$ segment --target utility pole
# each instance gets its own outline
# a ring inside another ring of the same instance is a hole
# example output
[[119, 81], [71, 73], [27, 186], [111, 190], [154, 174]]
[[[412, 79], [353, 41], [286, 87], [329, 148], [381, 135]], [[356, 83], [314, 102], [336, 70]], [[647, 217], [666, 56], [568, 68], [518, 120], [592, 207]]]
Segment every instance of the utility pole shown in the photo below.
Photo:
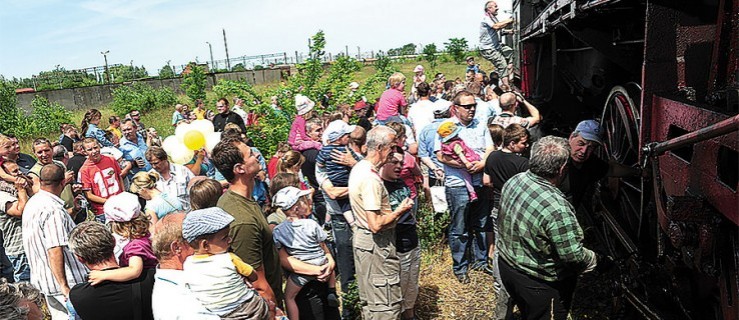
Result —
[[[212, 45], [208, 42], [206, 40], [206, 44], [208, 44], [210, 53], [211, 66], [209, 66], [213, 69], [215, 69], [214, 58], [213, 59]], [[212, 69], [211, 72], [213, 72]]]
[[103, 52], [99, 52], [103, 55], [104, 55], [105, 63], [105, 70], [107, 78], [107, 81], [109, 85], [110, 83], [110, 74], [108, 66], [107, 55], [109, 52], [109, 50], [107, 50]]
[[359, 46], [357, 46], [357, 59], [360, 60], [361, 58], [361, 51]]
[[225, 49], [226, 57], [227, 70], [231, 70], [230, 60], [228, 51], [226, 35], [225, 31], [225, 27], [223, 30], [224, 45]]
[[346, 57], [349, 57], [349, 54], [348, 45], [345, 45], [345, 49]]

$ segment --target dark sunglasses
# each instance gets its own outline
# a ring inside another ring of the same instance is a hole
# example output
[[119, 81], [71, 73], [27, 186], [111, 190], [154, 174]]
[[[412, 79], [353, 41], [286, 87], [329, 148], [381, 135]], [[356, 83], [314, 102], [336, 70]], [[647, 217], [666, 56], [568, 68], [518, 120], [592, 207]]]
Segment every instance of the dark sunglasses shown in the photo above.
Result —
[[478, 103], [473, 103], [475, 104], [458, 105], [456, 106], [461, 107], [468, 110], [472, 108], [476, 108], [477, 104]]

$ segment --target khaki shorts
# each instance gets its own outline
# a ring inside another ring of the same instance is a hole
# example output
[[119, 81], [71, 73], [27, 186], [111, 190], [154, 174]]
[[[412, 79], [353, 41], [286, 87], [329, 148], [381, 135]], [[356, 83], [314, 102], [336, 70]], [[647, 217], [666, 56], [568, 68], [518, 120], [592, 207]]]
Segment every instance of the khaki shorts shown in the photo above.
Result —
[[500, 50], [487, 49], [480, 50], [480, 55], [492, 63], [494, 67], [494, 71], [498, 73], [501, 78], [505, 77], [509, 75], [508, 64], [512, 62], [511, 60], [513, 55], [513, 49], [507, 46], [502, 45]]

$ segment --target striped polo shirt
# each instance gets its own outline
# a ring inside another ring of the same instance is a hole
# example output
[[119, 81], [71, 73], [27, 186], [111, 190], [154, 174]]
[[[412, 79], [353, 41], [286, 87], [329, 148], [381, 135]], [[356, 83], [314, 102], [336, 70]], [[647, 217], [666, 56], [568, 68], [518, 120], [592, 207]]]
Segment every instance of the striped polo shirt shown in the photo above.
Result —
[[31, 284], [47, 295], [61, 294], [61, 288], [53, 276], [47, 250], [56, 247], [61, 247], [63, 251], [65, 271], [68, 284], [70, 288], [75, 284], [85, 282], [88, 269], [77, 260], [67, 246], [69, 234], [75, 225], [73, 220], [64, 208], [64, 203], [59, 197], [44, 190], [40, 191], [30, 198], [25, 207], [22, 218], [23, 242], [31, 272]]

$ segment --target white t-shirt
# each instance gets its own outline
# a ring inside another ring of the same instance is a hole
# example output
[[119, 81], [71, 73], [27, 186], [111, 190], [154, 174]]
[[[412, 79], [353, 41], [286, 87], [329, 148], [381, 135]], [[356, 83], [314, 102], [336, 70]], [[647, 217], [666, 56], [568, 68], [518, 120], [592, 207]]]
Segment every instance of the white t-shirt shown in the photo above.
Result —
[[422, 128], [429, 124], [433, 121], [434, 117], [433, 111], [434, 109], [434, 102], [427, 100], [419, 100], [419, 101], [411, 105], [408, 114], [408, 120], [410, 121], [415, 132], [415, 137], [418, 141], [418, 137]]

